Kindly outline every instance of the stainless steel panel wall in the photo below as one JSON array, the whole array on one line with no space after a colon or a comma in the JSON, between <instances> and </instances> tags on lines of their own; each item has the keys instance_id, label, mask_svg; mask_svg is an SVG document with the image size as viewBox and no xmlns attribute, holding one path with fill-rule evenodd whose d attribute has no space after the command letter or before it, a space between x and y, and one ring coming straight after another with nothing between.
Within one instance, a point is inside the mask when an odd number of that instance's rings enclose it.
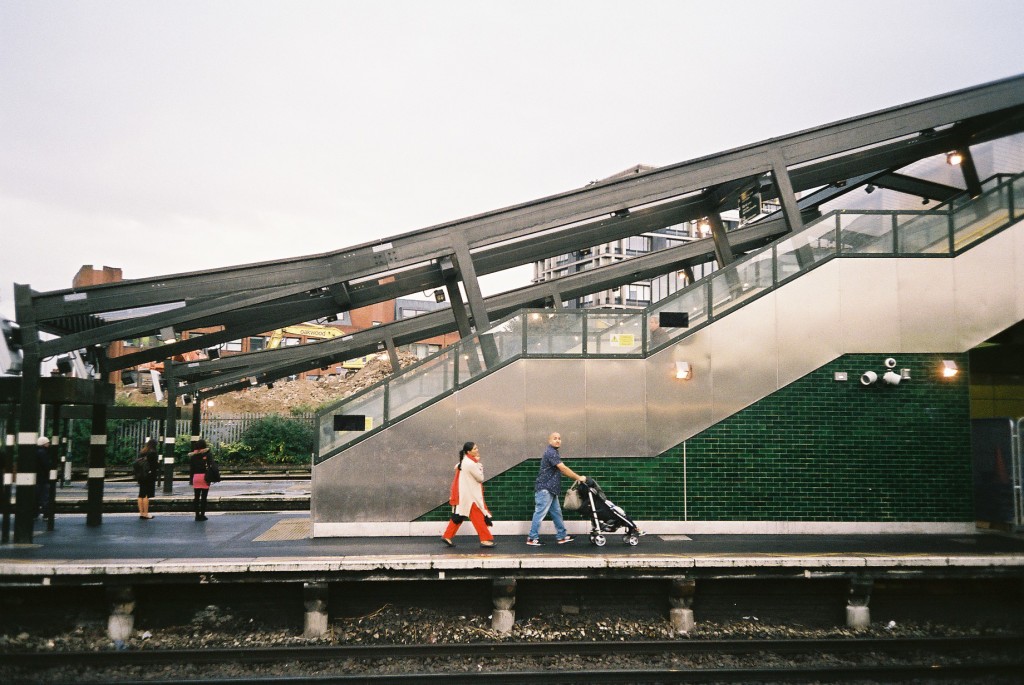
<instances>
[{"instance_id":1,"label":"stainless steel panel wall","mask_svg":"<svg viewBox=\"0 0 1024 685\"><path fill-rule=\"evenodd\" d=\"M486 478L491 478L521 462L525 456L540 456L536 444L526 444L526 424L524 407L527 403L525 392L525 368L521 362L506 367L464 388L458 393L457 434L452 441L451 460L454 466L457 451L465 441L471 440L480 443L482 461Z\"/></svg>"},{"instance_id":2,"label":"stainless steel panel wall","mask_svg":"<svg viewBox=\"0 0 1024 685\"><path fill-rule=\"evenodd\" d=\"M714 423L711 398L712 377L711 368L712 352L710 328L704 328L644 361L647 389L647 441L650 456L657 455L679 444L682 440L707 428ZM675 378L675 361L685 361L690 363L693 375L689 381Z\"/></svg>"},{"instance_id":3,"label":"stainless steel panel wall","mask_svg":"<svg viewBox=\"0 0 1024 685\"><path fill-rule=\"evenodd\" d=\"M586 432L587 456L645 456L649 455L646 442L646 413L647 393L644 360L613 359L605 360L592 359L585 362L586 380Z\"/></svg>"},{"instance_id":4,"label":"stainless steel panel wall","mask_svg":"<svg viewBox=\"0 0 1024 685\"><path fill-rule=\"evenodd\" d=\"M778 290L776 294L776 328L778 359L778 387L782 387L806 375L808 366L813 369L825 364L841 354L841 328L836 324L840 315L840 295L839 260L834 260Z\"/></svg>"},{"instance_id":5,"label":"stainless steel panel wall","mask_svg":"<svg viewBox=\"0 0 1024 685\"><path fill-rule=\"evenodd\" d=\"M718 421L753 403L778 388L778 352L777 345L775 293L771 293L743 308L739 314L727 316L715 323L712 332L712 399L714 420Z\"/></svg>"},{"instance_id":6,"label":"stainless steel panel wall","mask_svg":"<svg viewBox=\"0 0 1024 685\"><path fill-rule=\"evenodd\" d=\"M1006 311L1014 311L1022 286L1008 287L1014 283L1014 251L1008 247L1010 232L1004 232L957 257L953 264L953 277L955 290L956 334L956 350L968 349L975 346L1003 330ZM1009 282L1006 274L1012 275Z\"/></svg>"},{"instance_id":7,"label":"stainless steel panel wall","mask_svg":"<svg viewBox=\"0 0 1024 685\"><path fill-rule=\"evenodd\" d=\"M898 282L895 259L873 258L869 259L838 259L840 298L840 326L843 352L893 352L899 350L901 345L899 317Z\"/></svg>"},{"instance_id":8,"label":"stainless steel panel wall","mask_svg":"<svg viewBox=\"0 0 1024 685\"><path fill-rule=\"evenodd\" d=\"M408 521L443 502L451 482L451 473L458 447L452 452L455 432L456 400L453 395L437 403L313 468L311 517L313 522Z\"/></svg>"},{"instance_id":9,"label":"stainless steel panel wall","mask_svg":"<svg viewBox=\"0 0 1024 685\"><path fill-rule=\"evenodd\" d=\"M541 457L551 432L559 432L563 439L562 456L566 458L588 456L586 437L586 381L585 364L579 360L567 359L546 360L542 359L529 359L519 362L525 366L525 384L527 401L524 410L526 422L525 440L528 456Z\"/></svg>"},{"instance_id":10,"label":"stainless steel panel wall","mask_svg":"<svg viewBox=\"0 0 1024 685\"><path fill-rule=\"evenodd\" d=\"M953 296L953 259L904 259L897 262L899 297L899 316L901 340L900 351L931 352L942 352L956 349L956 333L955 300Z\"/></svg>"}]
</instances>

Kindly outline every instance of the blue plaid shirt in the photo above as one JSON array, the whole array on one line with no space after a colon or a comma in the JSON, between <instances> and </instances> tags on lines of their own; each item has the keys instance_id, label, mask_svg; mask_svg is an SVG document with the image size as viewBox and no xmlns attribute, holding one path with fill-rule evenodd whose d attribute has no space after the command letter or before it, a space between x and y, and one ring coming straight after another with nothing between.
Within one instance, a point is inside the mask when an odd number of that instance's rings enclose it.
<instances>
[{"instance_id":1,"label":"blue plaid shirt","mask_svg":"<svg viewBox=\"0 0 1024 685\"><path fill-rule=\"evenodd\" d=\"M561 486L561 474L557 467L561 462L558 450L552 446L548 445L541 459L540 470L535 482L535 491L546 490L550 492L556 497L560 494Z\"/></svg>"}]
</instances>

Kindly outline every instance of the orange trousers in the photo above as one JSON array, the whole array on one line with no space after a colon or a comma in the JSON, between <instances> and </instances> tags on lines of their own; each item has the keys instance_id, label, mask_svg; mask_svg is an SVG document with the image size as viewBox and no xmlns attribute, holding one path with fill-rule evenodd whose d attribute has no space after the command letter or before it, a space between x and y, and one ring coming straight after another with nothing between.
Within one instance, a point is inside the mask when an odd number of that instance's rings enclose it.
<instances>
[{"instance_id":1,"label":"orange trousers","mask_svg":"<svg viewBox=\"0 0 1024 685\"><path fill-rule=\"evenodd\" d=\"M470 521L473 525L481 541L490 541L494 539L484 520L484 515L477 505L473 503L470 513ZM443 537L447 539L453 539L457 532L461 524L450 521Z\"/></svg>"}]
</instances>

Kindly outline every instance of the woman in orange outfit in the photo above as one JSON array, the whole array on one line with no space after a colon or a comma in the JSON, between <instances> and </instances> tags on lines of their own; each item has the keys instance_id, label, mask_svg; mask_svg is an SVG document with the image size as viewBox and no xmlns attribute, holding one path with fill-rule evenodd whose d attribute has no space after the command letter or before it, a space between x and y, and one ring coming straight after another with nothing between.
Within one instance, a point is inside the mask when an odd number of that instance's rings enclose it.
<instances>
[{"instance_id":1,"label":"woman in orange outfit","mask_svg":"<svg viewBox=\"0 0 1024 685\"><path fill-rule=\"evenodd\" d=\"M479 446L473 442L466 442L459 454L459 462L457 466L456 485L453 489L454 510L449 524L443 536L443 541L449 546L454 546L453 539L463 521L468 517L480 538L480 546L488 548L495 547L495 542L488 526L492 523L491 514L484 501L483 490L484 473L479 454Z\"/></svg>"}]
</instances>

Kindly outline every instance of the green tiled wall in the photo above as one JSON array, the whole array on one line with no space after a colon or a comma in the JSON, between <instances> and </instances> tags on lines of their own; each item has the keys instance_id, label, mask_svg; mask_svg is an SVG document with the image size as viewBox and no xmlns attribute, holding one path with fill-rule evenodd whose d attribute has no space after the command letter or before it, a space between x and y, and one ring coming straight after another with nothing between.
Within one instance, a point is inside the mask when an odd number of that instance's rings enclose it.
<instances>
[{"instance_id":1,"label":"green tiled wall","mask_svg":"<svg viewBox=\"0 0 1024 685\"><path fill-rule=\"evenodd\" d=\"M596 478L609 497L637 520L743 521L973 521L967 355L897 354L898 369L909 368L912 377L897 386L860 384L859 376L868 369L883 374L885 354L848 354L819 369L662 454L651 458L573 459L571 443L563 447L563 457L574 471ZM497 520L529 520L533 510L533 486L543 445L537 445L538 456L486 482L484 495ZM955 359L962 372L954 379L940 379L938 371L942 359ZM442 506L419 518L422 522L447 520L450 507ZM832 380L836 370L849 373L846 383Z\"/></svg>"}]
</instances>

